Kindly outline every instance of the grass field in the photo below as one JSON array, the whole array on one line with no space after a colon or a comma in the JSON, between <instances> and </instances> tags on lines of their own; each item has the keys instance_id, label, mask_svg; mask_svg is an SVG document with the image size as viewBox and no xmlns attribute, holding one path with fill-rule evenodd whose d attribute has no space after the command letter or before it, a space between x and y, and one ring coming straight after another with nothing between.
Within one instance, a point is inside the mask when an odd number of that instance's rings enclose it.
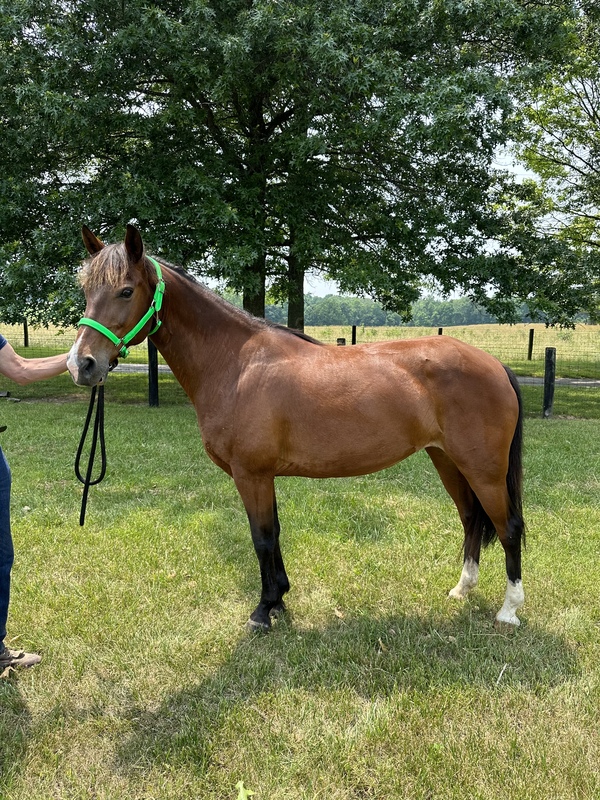
<instances>
[{"instance_id":1,"label":"grass field","mask_svg":"<svg viewBox=\"0 0 600 800\"><path fill-rule=\"evenodd\" d=\"M17 554L9 631L13 646L38 648L45 657L40 667L0 682L0 799L237 800L240 780L260 800L421 800L454 799L586 800L600 796L600 560L600 421L527 419L525 433L525 506L529 537L524 559L525 604L521 628L509 636L491 624L503 598L505 580L502 551L497 545L483 554L481 584L464 604L446 598L460 571L459 519L426 456L420 453L386 472L351 480L281 479L278 484L283 551L292 584L288 616L268 635L248 635L243 626L258 597L260 582L245 515L232 482L205 457L192 411L176 386L169 386L169 404L149 410L133 397L107 404L108 476L100 486L92 489L85 528L78 525L81 490L71 469L88 399L73 389L68 403L52 401L48 383L18 403L0 399L0 420L9 426L0 440L13 468L13 531Z\"/></svg>"}]
</instances>

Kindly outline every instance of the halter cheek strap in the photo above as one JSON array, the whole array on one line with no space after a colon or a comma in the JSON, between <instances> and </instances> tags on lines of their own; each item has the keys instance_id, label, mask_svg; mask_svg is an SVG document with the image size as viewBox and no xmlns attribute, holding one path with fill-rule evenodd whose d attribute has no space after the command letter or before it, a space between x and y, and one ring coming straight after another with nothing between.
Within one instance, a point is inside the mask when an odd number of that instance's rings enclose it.
<instances>
[{"instance_id":1,"label":"halter cheek strap","mask_svg":"<svg viewBox=\"0 0 600 800\"><path fill-rule=\"evenodd\" d=\"M162 323L157 316L161 309L165 288L165 284L160 265L154 258L148 257L148 260L152 263L155 268L158 280L152 302L147 312L135 326L132 330L120 338L102 324L90 318L84 317L80 319L78 324L90 327L99 332L109 339L117 349L118 353L121 358L126 358L129 354L128 344L142 329L151 319L155 315L157 318L157 322L155 326L148 334L150 336L157 332Z\"/></svg>"}]
</instances>

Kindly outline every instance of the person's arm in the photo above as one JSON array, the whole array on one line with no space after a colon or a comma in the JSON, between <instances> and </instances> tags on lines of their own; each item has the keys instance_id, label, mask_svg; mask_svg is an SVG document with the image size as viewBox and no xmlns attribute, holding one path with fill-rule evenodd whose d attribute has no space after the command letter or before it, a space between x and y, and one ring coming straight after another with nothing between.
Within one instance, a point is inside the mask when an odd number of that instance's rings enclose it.
<instances>
[{"instance_id":1,"label":"person's arm","mask_svg":"<svg viewBox=\"0 0 600 800\"><path fill-rule=\"evenodd\" d=\"M12 380L21 385L54 377L66 371L68 353L44 358L23 358L15 352L8 341L0 350L0 374Z\"/></svg>"}]
</instances>

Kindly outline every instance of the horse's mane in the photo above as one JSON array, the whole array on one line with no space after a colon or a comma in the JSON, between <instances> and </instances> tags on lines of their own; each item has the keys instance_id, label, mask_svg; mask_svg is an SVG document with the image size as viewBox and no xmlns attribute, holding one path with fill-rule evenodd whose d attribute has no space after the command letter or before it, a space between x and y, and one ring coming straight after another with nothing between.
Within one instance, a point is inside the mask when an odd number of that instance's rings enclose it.
<instances>
[{"instance_id":1,"label":"horse's mane","mask_svg":"<svg viewBox=\"0 0 600 800\"><path fill-rule=\"evenodd\" d=\"M116 288L121 282L129 267L125 245L121 243L107 246L91 256L84 261L79 272L79 280L84 291L97 288L106 284Z\"/></svg>"},{"instance_id":2,"label":"horse's mane","mask_svg":"<svg viewBox=\"0 0 600 800\"><path fill-rule=\"evenodd\" d=\"M289 334L293 335L310 343L322 346L324 343L299 330L277 323L267 320L263 320L264 324L268 327L276 329Z\"/></svg>"},{"instance_id":3,"label":"horse's mane","mask_svg":"<svg viewBox=\"0 0 600 800\"><path fill-rule=\"evenodd\" d=\"M286 334L295 336L313 344L322 345L323 343L303 332L268 320L257 317L242 309L234 305L202 283L192 274L183 268L160 259L160 263L166 267L192 283L203 291L209 293L213 300L227 307L230 312L237 316L251 322L258 327L268 327L282 332Z\"/></svg>"},{"instance_id":4,"label":"horse's mane","mask_svg":"<svg viewBox=\"0 0 600 800\"><path fill-rule=\"evenodd\" d=\"M83 262L79 275L80 284L84 290L93 289L106 284L115 287L119 285L128 269L128 259L124 244L116 244L107 246ZM323 345L320 341L300 331L270 321L255 317L246 311L235 306L200 282L190 273L182 267L172 264L160 258L160 263L194 285L200 290L209 294L213 300L227 307L229 312L240 317L258 327L267 327L281 332L288 335L292 335L314 344ZM145 265L151 283L156 284L156 271L146 257Z\"/></svg>"}]
</instances>

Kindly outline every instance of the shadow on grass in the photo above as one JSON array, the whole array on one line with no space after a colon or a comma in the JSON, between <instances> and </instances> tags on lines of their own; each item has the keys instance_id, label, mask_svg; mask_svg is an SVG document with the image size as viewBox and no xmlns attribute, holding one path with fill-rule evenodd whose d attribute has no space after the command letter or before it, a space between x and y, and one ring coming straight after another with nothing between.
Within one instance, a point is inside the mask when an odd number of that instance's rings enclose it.
<instances>
[{"instance_id":1,"label":"shadow on grass","mask_svg":"<svg viewBox=\"0 0 600 800\"><path fill-rule=\"evenodd\" d=\"M12 783L20 768L20 764L24 758L27 750L29 734L31 726L31 716L24 698L18 686L18 675L4 679L0 679L0 797L6 797Z\"/></svg>"},{"instance_id":2,"label":"shadow on grass","mask_svg":"<svg viewBox=\"0 0 600 800\"><path fill-rule=\"evenodd\" d=\"M315 696L315 702L336 703L340 696L372 702L403 696L409 702L426 702L430 694L461 697L465 692L471 696L499 695L495 702L502 704L502 693L518 690L542 696L556 686L570 679L580 671L575 653L561 637L525 625L514 633L502 633L492 628L493 610L480 601L475 609L468 601L454 615L421 617L397 615L378 618L363 616L335 620L321 628L298 629L289 616L278 622L269 634L242 635L230 657L203 681L166 697L156 711L129 709L132 733L117 753L117 768L128 772L139 767L141 757L148 763L179 765L204 773L211 762L222 730L241 715L251 714L266 696L266 707L275 709L280 701L288 709L291 695ZM259 724L270 730L269 718L260 714Z\"/></svg>"}]
</instances>

